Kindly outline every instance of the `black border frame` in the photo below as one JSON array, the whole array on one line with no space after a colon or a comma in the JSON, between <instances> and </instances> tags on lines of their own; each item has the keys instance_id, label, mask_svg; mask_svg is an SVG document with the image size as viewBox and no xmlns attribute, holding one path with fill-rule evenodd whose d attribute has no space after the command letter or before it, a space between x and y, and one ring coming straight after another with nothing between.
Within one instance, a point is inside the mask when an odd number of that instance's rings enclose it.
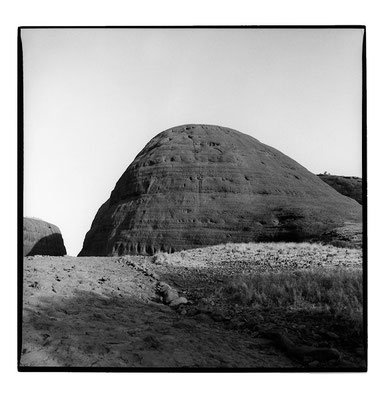
<instances>
[{"instance_id":1,"label":"black border frame","mask_svg":"<svg viewBox=\"0 0 386 400\"><path fill-rule=\"evenodd\" d=\"M230 373L261 372L265 373L276 372L286 373L301 372L367 372L368 368L368 263L367 174L367 84L366 25L191 25L169 26L165 25L141 26L91 26L19 26L17 32L17 158L17 287L17 368L19 372L129 372L178 372L182 373L213 372ZM340 368L229 368L150 368L90 367L30 367L20 366L22 343L22 315L23 293L23 215L24 205L23 201L24 185L24 95L22 30L28 29L244 29L301 29L305 30L316 29L358 29L363 30L362 65L362 194L363 202L362 206L363 218L363 290L364 306L363 311L364 343L366 367L350 368L346 367Z\"/></svg>"}]
</instances>

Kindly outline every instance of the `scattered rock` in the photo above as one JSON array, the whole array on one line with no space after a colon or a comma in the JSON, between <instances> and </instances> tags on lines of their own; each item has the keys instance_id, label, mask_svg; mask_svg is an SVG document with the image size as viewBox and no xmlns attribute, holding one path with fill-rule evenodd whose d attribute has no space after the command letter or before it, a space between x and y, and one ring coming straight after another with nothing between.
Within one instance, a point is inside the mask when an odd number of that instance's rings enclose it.
<instances>
[{"instance_id":1,"label":"scattered rock","mask_svg":"<svg viewBox=\"0 0 386 400\"><path fill-rule=\"evenodd\" d=\"M160 279L159 275L153 272L152 272L148 274L150 275L148 276L150 276L154 279L158 281Z\"/></svg>"},{"instance_id":2,"label":"scattered rock","mask_svg":"<svg viewBox=\"0 0 386 400\"><path fill-rule=\"evenodd\" d=\"M174 308L180 306L182 304L187 304L188 300L184 297L179 297L173 300L169 303L169 306Z\"/></svg>"},{"instance_id":3,"label":"scattered rock","mask_svg":"<svg viewBox=\"0 0 386 400\"><path fill-rule=\"evenodd\" d=\"M167 284L163 282L160 282L157 287L158 292L161 296L164 303L164 304L168 304L175 300L179 298L179 295L177 291Z\"/></svg>"},{"instance_id":4,"label":"scattered rock","mask_svg":"<svg viewBox=\"0 0 386 400\"><path fill-rule=\"evenodd\" d=\"M40 284L39 283L35 281L35 282L29 285L29 287L36 288L34 289L38 289L40 288Z\"/></svg>"},{"instance_id":5,"label":"scattered rock","mask_svg":"<svg viewBox=\"0 0 386 400\"><path fill-rule=\"evenodd\" d=\"M334 339L339 339L339 336L333 332L327 332L326 335L331 338Z\"/></svg>"}]
</instances>

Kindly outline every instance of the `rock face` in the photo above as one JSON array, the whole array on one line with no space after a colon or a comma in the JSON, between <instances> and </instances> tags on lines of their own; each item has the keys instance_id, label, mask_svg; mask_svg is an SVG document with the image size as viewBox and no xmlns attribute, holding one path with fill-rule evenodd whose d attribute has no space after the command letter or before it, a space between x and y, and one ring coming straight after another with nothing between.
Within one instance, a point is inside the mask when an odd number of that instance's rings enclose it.
<instances>
[{"instance_id":1,"label":"rock face","mask_svg":"<svg viewBox=\"0 0 386 400\"><path fill-rule=\"evenodd\" d=\"M158 251L171 252L191 248L229 242L298 241L317 237L325 231L343 225L345 221L361 222L361 206L355 201L340 194L296 162L273 148L235 130L211 125L184 125L167 130L154 137L137 156L118 181L110 197L100 208L85 239L80 256L93 256L135 254L153 254Z\"/></svg>"},{"instance_id":2,"label":"rock face","mask_svg":"<svg viewBox=\"0 0 386 400\"><path fill-rule=\"evenodd\" d=\"M61 233L58 227L54 225L44 221L32 218L23 218L23 252L24 256L44 255L59 256L66 255L66 250Z\"/></svg>"},{"instance_id":3,"label":"rock face","mask_svg":"<svg viewBox=\"0 0 386 400\"><path fill-rule=\"evenodd\" d=\"M317 175L326 183L328 184L340 193L344 195L354 199L360 204L362 204L362 178L356 177L349 177L332 175L324 174Z\"/></svg>"}]
</instances>

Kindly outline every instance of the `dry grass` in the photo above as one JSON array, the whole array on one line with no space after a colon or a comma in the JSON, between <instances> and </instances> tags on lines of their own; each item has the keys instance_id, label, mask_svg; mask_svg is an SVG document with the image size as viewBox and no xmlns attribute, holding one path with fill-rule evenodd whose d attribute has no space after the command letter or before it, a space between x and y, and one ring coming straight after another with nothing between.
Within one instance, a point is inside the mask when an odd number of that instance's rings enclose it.
<instances>
[{"instance_id":1,"label":"dry grass","mask_svg":"<svg viewBox=\"0 0 386 400\"><path fill-rule=\"evenodd\" d=\"M272 311L276 309L283 309L283 311L310 312L322 312L334 316L339 316L353 323L359 329L361 328L363 311L362 271L357 269L344 269L330 268L325 269L273 272L264 272L256 274L246 274L235 277L218 290L218 294L224 301L236 303L253 308L268 308Z\"/></svg>"},{"instance_id":2,"label":"dry grass","mask_svg":"<svg viewBox=\"0 0 386 400\"><path fill-rule=\"evenodd\" d=\"M170 254L160 253L153 256L153 263L180 271L190 271L191 276L197 276L199 287L206 283L206 296L217 303L238 304L245 309L255 310L262 309L283 315L289 312L321 313L334 317L339 316L355 325L361 324L363 314L362 271L362 251L358 249L347 249L315 243L274 243L232 243ZM220 278L221 282L210 285L211 276L216 283L216 278Z\"/></svg>"},{"instance_id":3,"label":"dry grass","mask_svg":"<svg viewBox=\"0 0 386 400\"><path fill-rule=\"evenodd\" d=\"M362 273L357 270L346 270L308 271L285 272L264 272L255 276L243 275L234 278L222 291L230 299L246 305L269 307L289 307L297 309L308 308L327 310L336 313L361 311L363 306L362 291Z\"/></svg>"},{"instance_id":4,"label":"dry grass","mask_svg":"<svg viewBox=\"0 0 386 400\"><path fill-rule=\"evenodd\" d=\"M358 358L357 349L364 351L363 298L363 254L361 249L351 249L316 243L271 243L231 243L153 257L158 271L166 280L170 279L188 292L188 298L225 316L232 321L230 325L240 329L246 329L258 336L273 330L284 332L296 344L317 347L334 347L355 364ZM167 260L167 265L161 262Z\"/></svg>"}]
</instances>

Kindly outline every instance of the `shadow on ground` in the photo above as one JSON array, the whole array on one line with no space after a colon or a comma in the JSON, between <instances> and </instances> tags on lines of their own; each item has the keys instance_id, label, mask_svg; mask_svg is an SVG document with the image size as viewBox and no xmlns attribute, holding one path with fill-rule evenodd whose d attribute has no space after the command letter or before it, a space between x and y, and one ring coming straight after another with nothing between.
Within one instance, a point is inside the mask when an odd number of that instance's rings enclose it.
<instances>
[{"instance_id":1,"label":"shadow on ground","mask_svg":"<svg viewBox=\"0 0 386 400\"><path fill-rule=\"evenodd\" d=\"M154 330L154 320L157 319L157 336L170 332L167 309L154 304L145 304L134 298L114 296L107 297L93 292L77 290L72 297L56 296L50 296L40 297L40 301L34 310L27 310L24 317L23 328L23 346L22 353L26 354L35 348L42 347L45 351L36 359L31 361L44 364L51 362L55 365L76 366L100 364L103 359L110 358L112 354L124 362L137 364L141 361L134 350L141 350L146 346L156 349L159 344L157 340L152 341L151 335Z\"/></svg>"},{"instance_id":2,"label":"shadow on ground","mask_svg":"<svg viewBox=\"0 0 386 400\"><path fill-rule=\"evenodd\" d=\"M130 297L106 296L86 291L77 290L73 297L55 296L40 297L34 307L25 307L23 319L23 338L21 366L77 367L176 368L289 368L298 366L279 351L265 343L252 339L249 335L226 330L223 326L211 320L205 321L192 318L185 318L166 306L152 302L144 303Z\"/></svg>"}]
</instances>

